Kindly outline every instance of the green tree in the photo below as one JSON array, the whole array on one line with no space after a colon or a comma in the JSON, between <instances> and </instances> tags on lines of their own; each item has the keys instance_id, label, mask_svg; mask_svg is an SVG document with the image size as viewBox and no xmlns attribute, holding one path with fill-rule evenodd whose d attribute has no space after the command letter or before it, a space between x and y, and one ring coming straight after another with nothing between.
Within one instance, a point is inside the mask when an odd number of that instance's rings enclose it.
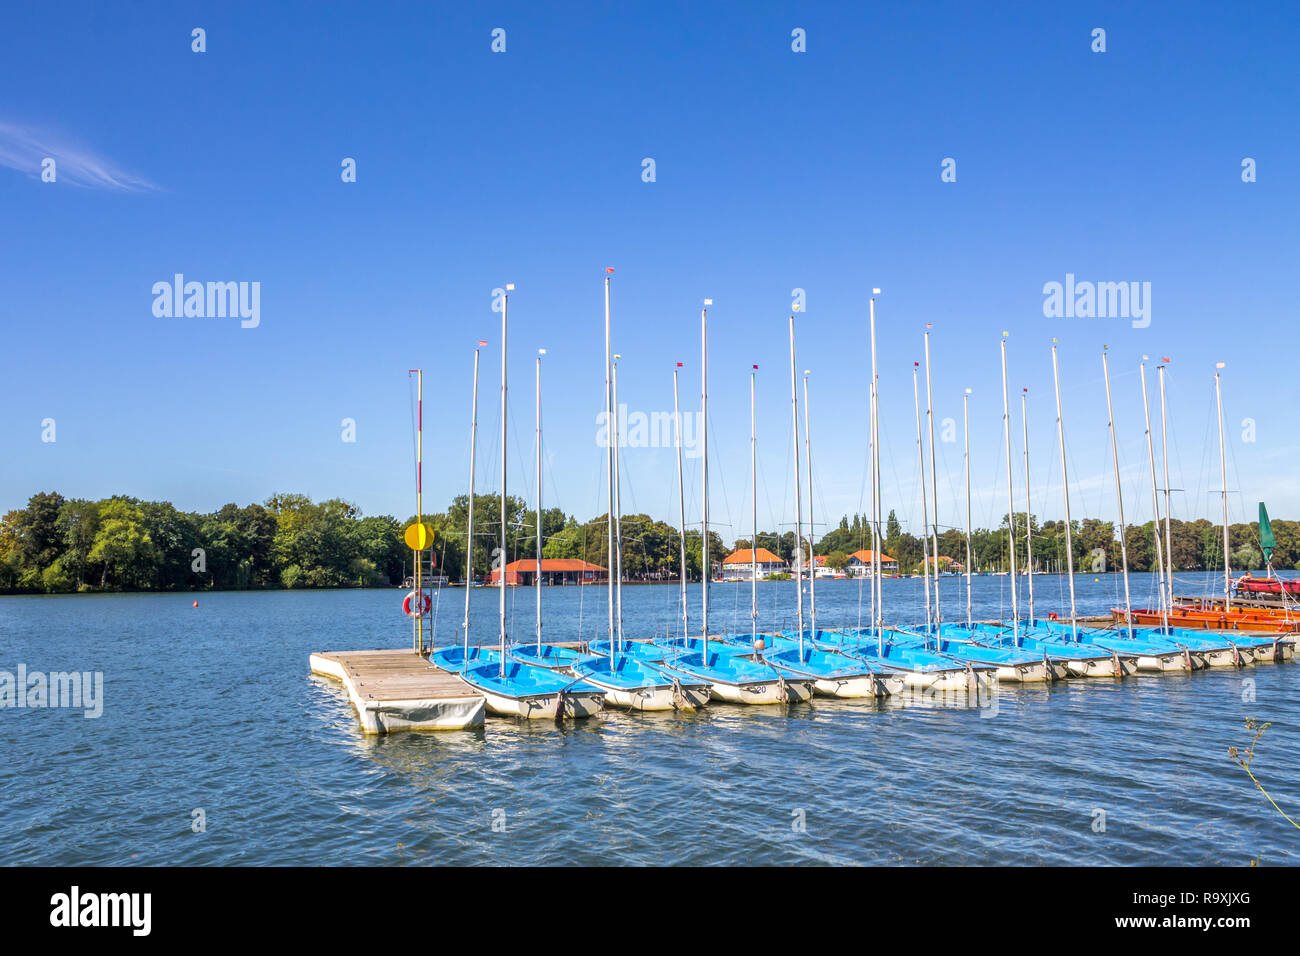
<instances>
[{"instance_id":1,"label":"green tree","mask_svg":"<svg viewBox=\"0 0 1300 956\"><path fill-rule=\"evenodd\" d=\"M21 512L16 525L16 557L24 570L34 571L37 575L54 562L64 549L64 542L58 523L59 513L66 500L56 492L32 494L25 509Z\"/></svg>"},{"instance_id":2,"label":"green tree","mask_svg":"<svg viewBox=\"0 0 1300 956\"><path fill-rule=\"evenodd\" d=\"M77 588L85 586L90 552L99 523L99 503L82 499L70 499L62 505L56 522L65 547L61 573L66 574Z\"/></svg>"},{"instance_id":3,"label":"green tree","mask_svg":"<svg viewBox=\"0 0 1300 956\"><path fill-rule=\"evenodd\" d=\"M145 588L150 584L157 557L154 544L148 532L146 518L137 500L123 497L115 497L102 504L99 510L99 523L87 561L101 565L100 587L106 587L111 577L115 586Z\"/></svg>"}]
</instances>

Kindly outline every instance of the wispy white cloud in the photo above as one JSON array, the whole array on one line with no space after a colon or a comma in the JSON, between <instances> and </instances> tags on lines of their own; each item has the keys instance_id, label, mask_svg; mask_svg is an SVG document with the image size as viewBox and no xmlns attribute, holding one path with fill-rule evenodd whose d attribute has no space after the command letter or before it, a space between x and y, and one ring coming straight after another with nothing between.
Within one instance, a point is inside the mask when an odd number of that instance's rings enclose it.
<instances>
[{"instance_id":1,"label":"wispy white cloud","mask_svg":"<svg viewBox=\"0 0 1300 956\"><path fill-rule=\"evenodd\" d=\"M34 178L40 177L43 159L52 158L56 164L57 182L84 187L120 191L149 191L158 188L141 177L122 169L104 157L52 133L10 123L0 122L0 166L22 172Z\"/></svg>"}]
</instances>

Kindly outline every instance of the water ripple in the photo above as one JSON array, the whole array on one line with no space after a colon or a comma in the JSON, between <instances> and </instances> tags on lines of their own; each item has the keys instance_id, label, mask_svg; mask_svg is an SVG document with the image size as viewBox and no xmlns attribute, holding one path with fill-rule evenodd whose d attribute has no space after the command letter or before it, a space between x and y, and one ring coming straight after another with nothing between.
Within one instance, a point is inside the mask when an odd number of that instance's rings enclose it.
<instances>
[{"instance_id":1,"label":"water ripple","mask_svg":"<svg viewBox=\"0 0 1300 956\"><path fill-rule=\"evenodd\" d=\"M1247 716L1272 721L1252 768L1282 807L1300 812L1298 667L1288 665L1000 689L995 713L988 707L825 701L772 709L716 705L694 715L608 713L592 721L562 727L495 720L478 732L365 738L338 684L306 675L306 656L313 650L406 645L410 638L394 592L207 594L195 610L184 595L0 599L0 669L101 670L105 680L105 715L90 721L71 711L6 710L0 827L8 864L690 864L855 865L904 864L1294 864L1300 861L1300 837L1227 756L1227 747L1248 745ZM625 617L666 628L672 605L661 588L628 588ZM548 631L557 639L578 634L578 588L547 590ZM818 606L825 622L857 620L856 584L818 585ZM977 613L995 614L1007 582L980 578ZM1114 600L1110 582L1081 584L1084 604L1097 611ZM901 614L920 596L919 582L890 582ZM495 596L477 593L475 623L490 634ZM766 601L764 628L788 624L777 601ZM207 814L204 833L191 828L196 808Z\"/></svg>"}]
</instances>

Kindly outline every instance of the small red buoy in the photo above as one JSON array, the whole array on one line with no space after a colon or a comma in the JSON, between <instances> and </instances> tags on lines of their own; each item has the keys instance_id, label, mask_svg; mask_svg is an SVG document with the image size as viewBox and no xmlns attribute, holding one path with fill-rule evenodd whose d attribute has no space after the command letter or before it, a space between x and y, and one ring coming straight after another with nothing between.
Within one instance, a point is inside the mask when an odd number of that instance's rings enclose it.
<instances>
[{"instance_id":1,"label":"small red buoy","mask_svg":"<svg viewBox=\"0 0 1300 956\"><path fill-rule=\"evenodd\" d=\"M192 607L197 608L198 606L198 602L199 601L195 600L192 605Z\"/></svg>"},{"instance_id":2,"label":"small red buoy","mask_svg":"<svg viewBox=\"0 0 1300 956\"><path fill-rule=\"evenodd\" d=\"M758 653L762 653L765 649L766 646L765 641L762 637L758 637L754 643L754 648Z\"/></svg>"}]
</instances>

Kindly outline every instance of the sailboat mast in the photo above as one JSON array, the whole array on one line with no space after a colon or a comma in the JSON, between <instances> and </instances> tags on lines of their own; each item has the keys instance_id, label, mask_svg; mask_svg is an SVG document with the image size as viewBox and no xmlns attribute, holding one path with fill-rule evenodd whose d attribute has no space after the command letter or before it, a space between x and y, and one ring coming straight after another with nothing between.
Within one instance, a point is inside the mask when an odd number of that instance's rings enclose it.
<instances>
[{"instance_id":1,"label":"sailboat mast","mask_svg":"<svg viewBox=\"0 0 1300 956\"><path fill-rule=\"evenodd\" d=\"M1153 533L1157 563L1157 580L1159 591L1159 603L1162 613L1162 623L1166 630L1169 626L1169 608L1165 601L1164 558L1161 537L1160 506L1155 467L1153 443L1144 356L1144 361L1139 364L1143 403L1149 470L1154 511Z\"/></svg>"},{"instance_id":2,"label":"sailboat mast","mask_svg":"<svg viewBox=\"0 0 1300 956\"><path fill-rule=\"evenodd\" d=\"M417 506L418 540L423 540L422 487L422 370L416 370L417 378ZM424 595L422 577L423 554L421 549L414 550L415 568L416 649L418 654L423 654L423 622L424 618L423 601Z\"/></svg>"},{"instance_id":3,"label":"sailboat mast","mask_svg":"<svg viewBox=\"0 0 1300 956\"><path fill-rule=\"evenodd\" d=\"M1126 530L1123 507L1122 487L1113 415L1108 367L1108 346L1103 346L1103 369L1107 403L1109 433L1115 472L1115 481L1119 522L1119 532L1125 603L1126 626L1131 632L1132 624L1132 616L1128 572L1126 537Z\"/></svg>"},{"instance_id":4,"label":"sailboat mast","mask_svg":"<svg viewBox=\"0 0 1300 956\"><path fill-rule=\"evenodd\" d=\"M1222 399L1221 394L1220 371L1224 366L1224 362L1216 363L1215 383L1220 459L1222 516L1223 520L1223 543L1225 604L1226 610L1231 611L1230 567L1230 541L1228 519L1228 501Z\"/></svg>"},{"instance_id":5,"label":"sailboat mast","mask_svg":"<svg viewBox=\"0 0 1300 956\"><path fill-rule=\"evenodd\" d=\"M701 350L702 360L701 397L702 501L702 535L701 539L702 579L702 631L704 662L708 662L708 607L710 568L708 513L708 457L707 446L708 430L707 407L707 306L712 304L712 299L705 299L701 314Z\"/></svg>"},{"instance_id":6,"label":"sailboat mast","mask_svg":"<svg viewBox=\"0 0 1300 956\"><path fill-rule=\"evenodd\" d=\"M869 301L869 319L871 358L870 422L872 459L871 464L872 518L873 552L872 562L873 626L876 632L879 652L883 654L884 633L883 626L883 593L881 577L882 563L880 553L881 541L880 526L881 497L880 493L878 387L875 309L875 296L881 293L879 288L873 288L873 293Z\"/></svg>"},{"instance_id":7,"label":"sailboat mast","mask_svg":"<svg viewBox=\"0 0 1300 956\"><path fill-rule=\"evenodd\" d=\"M971 540L972 532L969 431L968 401L971 388L966 388L963 397L963 409L964 461L966 505L965 544L966 613L968 627L972 627L972 553Z\"/></svg>"},{"instance_id":8,"label":"sailboat mast","mask_svg":"<svg viewBox=\"0 0 1300 956\"><path fill-rule=\"evenodd\" d=\"M805 369L803 377L805 441L809 503L808 509L809 527L809 632L814 641L817 635L816 622L815 581L817 567L814 549L815 531L813 500L813 479L809 404L808 399L808 381L809 371Z\"/></svg>"},{"instance_id":9,"label":"sailboat mast","mask_svg":"<svg viewBox=\"0 0 1300 956\"><path fill-rule=\"evenodd\" d=\"M876 437L875 420L876 390L874 376L869 383L868 435L869 453L868 466L870 489L870 497L868 523L871 534L870 562L867 571L870 587L871 630L875 633L877 617L876 586L876 555L880 547L876 524L876 506L874 456Z\"/></svg>"},{"instance_id":10,"label":"sailboat mast","mask_svg":"<svg viewBox=\"0 0 1300 956\"><path fill-rule=\"evenodd\" d=\"M614 451L613 453L616 428L612 403L611 371L612 367L610 309L611 283L613 268L607 267L604 282L605 356L604 388L605 394L607 505L607 606L608 614L607 637L610 650L610 662L614 663L616 654L614 581L615 567L614 523Z\"/></svg>"},{"instance_id":11,"label":"sailboat mast","mask_svg":"<svg viewBox=\"0 0 1300 956\"><path fill-rule=\"evenodd\" d=\"M679 502L680 585L680 595L683 641L687 640L689 622L687 596L687 565L684 487L682 452L682 422L679 404L678 371L682 364L678 362L673 372L674 417L676 426L676 464Z\"/></svg>"},{"instance_id":12,"label":"sailboat mast","mask_svg":"<svg viewBox=\"0 0 1300 956\"><path fill-rule=\"evenodd\" d=\"M475 488L475 475L477 424L477 410L480 352L477 346L474 352L474 361L469 478L469 494L466 541L465 584L466 591L465 596L463 623L464 655L464 666L468 668L469 654L470 604L473 576L473 531Z\"/></svg>"},{"instance_id":13,"label":"sailboat mast","mask_svg":"<svg viewBox=\"0 0 1300 956\"><path fill-rule=\"evenodd\" d=\"M1019 647L1020 641L1018 609L1018 588L1016 558L1014 511L1014 494L1011 459L1009 401L1007 378L1006 342L1008 333L1004 331L1001 343L1002 384L1004 411L1003 419L1008 500L1009 550L1009 561L1014 643Z\"/></svg>"},{"instance_id":14,"label":"sailboat mast","mask_svg":"<svg viewBox=\"0 0 1300 956\"><path fill-rule=\"evenodd\" d=\"M616 569L615 584L615 612L617 645L619 654L623 652L623 618L621 602L621 588L623 579L621 521L621 492L620 451L622 439L620 407L618 401L617 374L617 363L621 356L614 354L611 378L615 426L613 446L614 478L614 565Z\"/></svg>"},{"instance_id":15,"label":"sailboat mast","mask_svg":"<svg viewBox=\"0 0 1300 956\"><path fill-rule=\"evenodd\" d=\"M541 356L545 353L545 349L540 349L536 361L536 437L536 557L535 572L536 618L535 628L536 632L537 650L540 656L542 640L542 599L541 592L543 541L542 461L541 447L542 437L541 394Z\"/></svg>"},{"instance_id":16,"label":"sailboat mast","mask_svg":"<svg viewBox=\"0 0 1300 956\"><path fill-rule=\"evenodd\" d=\"M797 631L799 639L800 660L802 659L804 618L802 579L804 565L802 551L802 499L799 436L799 424L796 371L794 317L792 313L789 320L790 362L790 373L792 408L793 442L793 458L794 464L796 516L794 549L795 553L795 572L797 616Z\"/></svg>"},{"instance_id":17,"label":"sailboat mast","mask_svg":"<svg viewBox=\"0 0 1300 956\"><path fill-rule=\"evenodd\" d=\"M937 639L938 627L941 622L941 608L940 597L937 486L935 451L935 437L930 350L930 333L927 329L924 336L925 350L925 365L927 388L927 417L929 430L930 480L931 495L932 549L934 560L934 617Z\"/></svg>"},{"instance_id":18,"label":"sailboat mast","mask_svg":"<svg viewBox=\"0 0 1300 956\"><path fill-rule=\"evenodd\" d=\"M933 622L929 578L929 537L928 530L929 524L921 425L919 409L918 364L914 362L913 374L916 440L923 515L921 540L922 546L922 559L923 580L925 595L926 631L928 636ZM937 639L937 626L933 631Z\"/></svg>"},{"instance_id":19,"label":"sailboat mast","mask_svg":"<svg viewBox=\"0 0 1300 956\"><path fill-rule=\"evenodd\" d=\"M1034 565L1032 554L1032 518L1028 430L1027 421L1027 387L1022 392L1022 421L1024 450L1026 518L1025 527L1027 553L1026 557L1028 594L1028 626L1032 626L1035 619L1035 608L1033 583Z\"/></svg>"},{"instance_id":20,"label":"sailboat mast","mask_svg":"<svg viewBox=\"0 0 1300 956\"><path fill-rule=\"evenodd\" d=\"M751 372L750 406L751 432L751 512L752 527L751 549L751 644L757 639L757 581L758 577L757 566L758 533L757 524L757 505L756 500L757 488L756 465L756 421L755 408L756 386L756 365Z\"/></svg>"},{"instance_id":21,"label":"sailboat mast","mask_svg":"<svg viewBox=\"0 0 1300 956\"><path fill-rule=\"evenodd\" d=\"M507 370L507 316L509 291L513 290L513 284L507 284L502 300L501 349L501 431L500 439L501 451L500 490L500 538L498 566L500 676L505 677L506 655L506 567L508 563L507 536L507 400L508 391Z\"/></svg>"},{"instance_id":22,"label":"sailboat mast","mask_svg":"<svg viewBox=\"0 0 1300 956\"><path fill-rule=\"evenodd\" d=\"M1070 617L1073 639L1078 642L1072 539L1072 526L1070 512L1067 461L1064 436L1057 351L1057 347L1053 343L1052 356L1055 396L1057 412L1057 426L1064 499L1067 573L1069 584L1070 606Z\"/></svg>"},{"instance_id":23,"label":"sailboat mast","mask_svg":"<svg viewBox=\"0 0 1300 956\"><path fill-rule=\"evenodd\" d=\"M1165 364L1161 363L1158 367L1158 375L1161 403L1162 445L1162 454L1165 500L1165 554L1167 569L1166 581L1167 593L1166 607L1173 610L1173 571L1171 533L1171 489L1170 485L1165 382Z\"/></svg>"}]
</instances>

